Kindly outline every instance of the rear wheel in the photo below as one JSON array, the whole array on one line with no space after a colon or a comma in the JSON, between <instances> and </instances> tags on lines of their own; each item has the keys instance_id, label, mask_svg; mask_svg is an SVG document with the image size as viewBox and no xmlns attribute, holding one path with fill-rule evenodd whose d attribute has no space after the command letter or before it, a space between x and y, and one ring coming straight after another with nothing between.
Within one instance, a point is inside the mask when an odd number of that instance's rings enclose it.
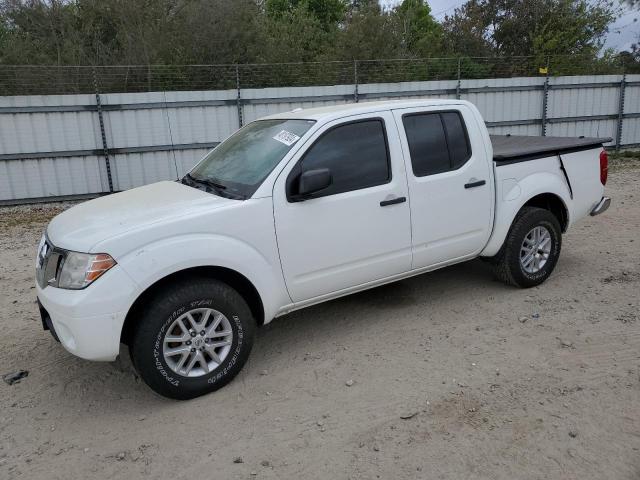
<instances>
[{"instance_id":1,"label":"rear wheel","mask_svg":"<svg viewBox=\"0 0 640 480\"><path fill-rule=\"evenodd\" d=\"M561 227L556 217L547 210L535 207L524 207L518 214L511 227L504 244L494 261L494 274L501 280L509 284L525 288L538 285L545 281L551 274L559 258L561 247Z\"/></svg>"},{"instance_id":2,"label":"rear wheel","mask_svg":"<svg viewBox=\"0 0 640 480\"><path fill-rule=\"evenodd\" d=\"M252 347L255 325L250 309L239 293L223 282L206 278L195 278L177 282L161 289L149 300L133 330L130 351L133 363L143 380L155 391L164 396L177 399L189 399L214 391L228 383L240 371L247 359Z\"/></svg>"}]
</instances>

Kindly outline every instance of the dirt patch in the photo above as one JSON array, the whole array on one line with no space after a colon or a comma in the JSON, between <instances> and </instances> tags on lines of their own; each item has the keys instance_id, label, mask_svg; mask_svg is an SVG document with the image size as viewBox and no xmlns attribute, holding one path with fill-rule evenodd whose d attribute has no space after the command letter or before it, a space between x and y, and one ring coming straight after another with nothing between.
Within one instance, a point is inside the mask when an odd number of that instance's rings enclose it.
<instances>
[{"instance_id":1,"label":"dirt patch","mask_svg":"<svg viewBox=\"0 0 640 480\"><path fill-rule=\"evenodd\" d=\"M175 402L155 396L137 377L123 348L120 360L111 364L86 362L67 353L40 326L33 285L35 247L48 219L71 204L0 208L0 319L4 334L0 342L0 375L27 369L29 375L11 386L0 381L0 479L159 478L250 478L455 479L638 479L640 472L640 335L638 283L640 268L640 170L626 164L612 167L607 192L614 200L607 214L584 220L564 237L562 256L555 272L545 284L529 290L514 289L493 281L488 266L477 260L296 312L260 329L251 358L237 379L217 393L187 402Z\"/></svg>"},{"instance_id":2,"label":"dirt patch","mask_svg":"<svg viewBox=\"0 0 640 480\"><path fill-rule=\"evenodd\" d=\"M640 273L636 272L623 271L613 275L606 276L602 281L604 283L618 283L635 282L640 280Z\"/></svg>"}]
</instances>

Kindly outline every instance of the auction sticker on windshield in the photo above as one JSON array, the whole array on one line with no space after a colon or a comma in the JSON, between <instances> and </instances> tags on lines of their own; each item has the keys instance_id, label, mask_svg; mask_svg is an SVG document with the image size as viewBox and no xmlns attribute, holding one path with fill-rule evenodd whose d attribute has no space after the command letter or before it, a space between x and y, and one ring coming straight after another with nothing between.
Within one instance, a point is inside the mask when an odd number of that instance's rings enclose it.
<instances>
[{"instance_id":1,"label":"auction sticker on windshield","mask_svg":"<svg viewBox=\"0 0 640 480\"><path fill-rule=\"evenodd\" d=\"M300 139L300 137L286 130L282 130L276 135L272 138L288 146L293 145L296 141Z\"/></svg>"}]
</instances>

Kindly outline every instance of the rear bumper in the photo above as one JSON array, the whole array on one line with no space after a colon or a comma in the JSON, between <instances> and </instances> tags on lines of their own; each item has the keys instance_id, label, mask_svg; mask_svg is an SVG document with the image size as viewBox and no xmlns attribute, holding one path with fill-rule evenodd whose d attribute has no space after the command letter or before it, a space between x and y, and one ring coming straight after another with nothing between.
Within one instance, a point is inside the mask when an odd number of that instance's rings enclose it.
<instances>
[{"instance_id":1,"label":"rear bumper","mask_svg":"<svg viewBox=\"0 0 640 480\"><path fill-rule=\"evenodd\" d=\"M606 211L609 207L611 203L611 199L609 197L605 197L603 196L599 202L594 206L590 213L591 216L595 216L600 214Z\"/></svg>"},{"instance_id":2,"label":"rear bumper","mask_svg":"<svg viewBox=\"0 0 640 480\"><path fill-rule=\"evenodd\" d=\"M116 266L84 290L67 290L48 286L43 289L36 285L38 299L44 328L52 333L70 353L87 360L113 361L119 353L121 332L125 317L137 289L136 285L122 269Z\"/></svg>"}]
</instances>

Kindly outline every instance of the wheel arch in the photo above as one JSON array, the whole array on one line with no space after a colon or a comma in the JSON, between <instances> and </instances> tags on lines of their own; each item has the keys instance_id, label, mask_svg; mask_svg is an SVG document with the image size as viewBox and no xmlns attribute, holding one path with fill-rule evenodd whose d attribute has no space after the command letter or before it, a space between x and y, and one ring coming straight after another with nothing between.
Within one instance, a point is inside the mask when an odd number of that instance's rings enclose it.
<instances>
[{"instance_id":1,"label":"wheel arch","mask_svg":"<svg viewBox=\"0 0 640 480\"><path fill-rule=\"evenodd\" d=\"M523 207L532 206L542 208L551 212L559 220L563 234L571 224L570 193L557 176L553 176L549 174L541 173L529 177L519 182L517 188L520 194L517 198L511 201L498 201L494 226L494 230L487 244L480 254L484 257L492 257L497 254L504 243L516 217ZM547 188L540 188L543 184ZM526 192L525 196L522 192Z\"/></svg>"},{"instance_id":2,"label":"wheel arch","mask_svg":"<svg viewBox=\"0 0 640 480\"><path fill-rule=\"evenodd\" d=\"M545 193L539 194L531 198L526 202L522 206L516 213L516 217L524 207L538 207L550 211L557 219L561 227L562 233L565 233L569 224L569 211L564 201L555 193Z\"/></svg>"},{"instance_id":3,"label":"wheel arch","mask_svg":"<svg viewBox=\"0 0 640 480\"><path fill-rule=\"evenodd\" d=\"M201 277L219 280L234 288L246 301L253 315L257 325L263 325L265 321L265 310L263 301L257 289L246 276L230 268L218 266L199 266L176 271L156 281L139 294L127 312L121 331L120 342L128 345L133 326L142 308L158 290L174 282Z\"/></svg>"}]
</instances>

